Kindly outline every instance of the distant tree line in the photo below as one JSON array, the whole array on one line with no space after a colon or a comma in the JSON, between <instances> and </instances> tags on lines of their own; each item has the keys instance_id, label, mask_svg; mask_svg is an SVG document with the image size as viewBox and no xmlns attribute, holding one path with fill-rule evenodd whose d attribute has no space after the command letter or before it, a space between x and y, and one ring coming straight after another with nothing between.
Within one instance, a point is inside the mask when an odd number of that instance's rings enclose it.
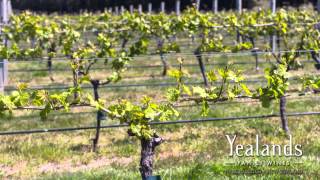
<instances>
[{"instance_id":1,"label":"distant tree line","mask_svg":"<svg viewBox=\"0 0 320 180\"><path fill-rule=\"evenodd\" d=\"M21 10L27 10L47 12L70 12L68 13L83 11L81 10L94 11L102 11L106 8L118 6L119 8L122 4L127 10L131 4L137 8L138 4L142 4L144 10L147 10L148 4L150 2L152 3L154 11L159 11L160 7L161 0L12 0L12 5L14 9ZM316 5L316 0L277 0L277 6L287 5L294 6L298 6L304 3L310 2ZM219 10L228 10L236 7L236 0L218 0L218 4ZM260 1L270 1L268 0L243 0L243 8L251 9ZM212 6L212 0L201 0L201 10L211 10ZM175 8L175 0L163 0L166 4L166 11L173 11ZM181 8L184 9L192 4L195 0L181 0Z\"/></svg>"}]
</instances>

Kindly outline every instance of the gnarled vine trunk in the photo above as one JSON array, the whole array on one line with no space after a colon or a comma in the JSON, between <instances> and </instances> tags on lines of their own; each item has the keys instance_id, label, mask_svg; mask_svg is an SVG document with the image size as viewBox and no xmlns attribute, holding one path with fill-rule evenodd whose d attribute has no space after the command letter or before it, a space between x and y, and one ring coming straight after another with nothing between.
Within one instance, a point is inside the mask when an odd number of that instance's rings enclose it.
<instances>
[{"instance_id":1,"label":"gnarled vine trunk","mask_svg":"<svg viewBox=\"0 0 320 180\"><path fill-rule=\"evenodd\" d=\"M314 51L311 51L311 55L312 59L316 62L315 66L317 70L320 70L320 58L318 53Z\"/></svg>"},{"instance_id":2,"label":"gnarled vine trunk","mask_svg":"<svg viewBox=\"0 0 320 180\"><path fill-rule=\"evenodd\" d=\"M164 55L163 48L164 40L158 40L158 45L157 43L158 48L160 51L160 55L161 61L163 65L163 69L162 76L166 76L167 74L168 68L168 64L167 60Z\"/></svg>"},{"instance_id":3,"label":"gnarled vine trunk","mask_svg":"<svg viewBox=\"0 0 320 180\"><path fill-rule=\"evenodd\" d=\"M278 31L276 38L278 38L276 40L277 44L277 48L280 55L281 49L281 44L280 37L281 37Z\"/></svg>"},{"instance_id":4,"label":"gnarled vine trunk","mask_svg":"<svg viewBox=\"0 0 320 180\"><path fill-rule=\"evenodd\" d=\"M166 76L167 74L168 68L168 64L166 58L164 56L163 52L160 52L160 55L161 61L163 65L163 69L162 76Z\"/></svg>"},{"instance_id":5,"label":"gnarled vine trunk","mask_svg":"<svg viewBox=\"0 0 320 180\"><path fill-rule=\"evenodd\" d=\"M51 81L54 81L54 79L52 75L52 57L49 57L47 62L47 66L50 78Z\"/></svg>"},{"instance_id":6,"label":"gnarled vine trunk","mask_svg":"<svg viewBox=\"0 0 320 180\"><path fill-rule=\"evenodd\" d=\"M78 87L79 83L78 82L79 74L77 70L73 70L73 87ZM74 97L75 101L77 98L78 100L79 94L78 92L74 92Z\"/></svg>"},{"instance_id":7,"label":"gnarled vine trunk","mask_svg":"<svg viewBox=\"0 0 320 180\"><path fill-rule=\"evenodd\" d=\"M123 50L125 48L127 43L128 43L128 39L126 38L124 38L122 42L121 47Z\"/></svg>"},{"instance_id":8,"label":"gnarled vine trunk","mask_svg":"<svg viewBox=\"0 0 320 180\"><path fill-rule=\"evenodd\" d=\"M98 110L97 115L97 119L96 134L94 139L93 140L93 152L96 152L99 139L100 136L101 122L104 118L104 113L100 110ZM94 97L95 101L98 101L100 97L99 96L98 89L100 85L100 81L98 80L91 80L91 83L93 87Z\"/></svg>"},{"instance_id":9,"label":"gnarled vine trunk","mask_svg":"<svg viewBox=\"0 0 320 180\"><path fill-rule=\"evenodd\" d=\"M73 87L75 88L79 86L79 81L78 83L80 72L79 74L79 69L75 67L72 68L73 82ZM72 56L70 57L72 61L72 66L70 67L74 66L78 66L77 65L79 62L79 60L75 58ZM78 100L79 96L79 92L77 91L75 91L74 94L74 100Z\"/></svg>"},{"instance_id":10,"label":"gnarled vine trunk","mask_svg":"<svg viewBox=\"0 0 320 180\"><path fill-rule=\"evenodd\" d=\"M252 51L253 55L255 58L256 68L255 66L257 72L259 69L259 64L258 51L259 49L255 47L255 41L253 37L251 37L249 38L251 43L253 47Z\"/></svg>"},{"instance_id":11,"label":"gnarled vine trunk","mask_svg":"<svg viewBox=\"0 0 320 180\"><path fill-rule=\"evenodd\" d=\"M280 116L281 120L282 128L286 133L286 134L290 134L290 131L288 125L288 121L286 115L286 98L287 97L284 96L280 97Z\"/></svg>"},{"instance_id":12,"label":"gnarled vine trunk","mask_svg":"<svg viewBox=\"0 0 320 180\"><path fill-rule=\"evenodd\" d=\"M48 61L47 62L47 66L51 81L55 81L54 80L52 76L52 57L53 59L52 55L49 55ZM56 51L56 45L54 44L52 44L48 50L48 53L55 53Z\"/></svg>"},{"instance_id":13,"label":"gnarled vine trunk","mask_svg":"<svg viewBox=\"0 0 320 180\"><path fill-rule=\"evenodd\" d=\"M238 29L237 31L237 37L236 35L237 41L238 43L242 43L243 39L242 41L242 36L240 32L239 31Z\"/></svg>"},{"instance_id":14,"label":"gnarled vine trunk","mask_svg":"<svg viewBox=\"0 0 320 180\"><path fill-rule=\"evenodd\" d=\"M143 138L139 141L141 141L141 152L140 169L139 169L141 174L142 180L146 180L149 176L152 176L153 170L153 161L155 152L155 148L159 145L164 141L163 138L159 137L156 135L150 139L147 139Z\"/></svg>"},{"instance_id":15,"label":"gnarled vine trunk","mask_svg":"<svg viewBox=\"0 0 320 180\"><path fill-rule=\"evenodd\" d=\"M49 57L47 63L48 70L51 76L52 73L52 57Z\"/></svg>"}]
</instances>

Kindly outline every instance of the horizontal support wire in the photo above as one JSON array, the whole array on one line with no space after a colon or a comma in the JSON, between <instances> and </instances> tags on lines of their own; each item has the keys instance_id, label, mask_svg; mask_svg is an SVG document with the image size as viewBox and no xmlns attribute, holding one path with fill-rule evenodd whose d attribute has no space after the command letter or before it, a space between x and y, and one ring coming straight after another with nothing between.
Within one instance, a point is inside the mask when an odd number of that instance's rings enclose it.
<instances>
[{"instance_id":1,"label":"horizontal support wire","mask_svg":"<svg viewBox=\"0 0 320 180\"><path fill-rule=\"evenodd\" d=\"M233 101L217 102L213 104L210 104L209 102L209 106L214 105L220 105L239 104L257 103L261 103L261 101L259 100L243 100L239 101ZM94 111L89 111L85 112L63 112L56 114L52 114L52 116L61 116L70 115L75 116L73 115L81 116L87 114L95 114L98 112ZM288 100L306 100L310 99L315 100L319 100L320 98L320 96L289 96L285 98ZM195 107L202 106L202 104L200 103L194 103L190 104L174 105L172 106L175 108L182 108ZM40 116L38 115L22 115L24 116L19 116L13 117L13 119L17 118L36 118ZM165 102L163 100L161 101L157 101L157 103Z\"/></svg>"},{"instance_id":2,"label":"horizontal support wire","mask_svg":"<svg viewBox=\"0 0 320 180\"><path fill-rule=\"evenodd\" d=\"M230 57L251 56L255 54L260 55L264 55L272 53L272 51L259 51L254 53L251 51L243 51L241 52L236 52L238 53L230 52L204 52L200 54L204 57L208 57L225 56ZM68 58L70 57L62 56L58 58L53 58L50 60L48 60L48 57L33 57L35 58L29 60L27 59L11 59L14 63L31 62L37 62L58 61L66 61L70 59ZM170 52L172 53L168 53L164 54L165 57L169 57L174 56L178 57L182 56L187 57L191 57L195 56L194 53L180 53ZM316 50L297 50L293 51L289 50L284 50L275 52L276 54L281 53L302 53L315 52L319 52ZM132 58L135 60L138 58L149 58L157 56L160 56L160 54L152 54L148 55L134 56L132 57L128 56L125 58ZM91 61L100 60L107 60L105 59L112 60L116 58L106 57L104 58L85 58L80 60L84 60ZM63 58L67 58L69 59L61 59Z\"/></svg>"},{"instance_id":3,"label":"horizontal support wire","mask_svg":"<svg viewBox=\"0 0 320 180\"><path fill-rule=\"evenodd\" d=\"M102 88L117 88L136 87L161 87L174 86L178 84L176 83L152 83L148 84L128 84L110 85L106 85L99 87ZM26 89L29 90L62 90L72 88L72 86L49 86L45 87L41 86L36 86ZM13 87L7 87L6 86L5 91L14 91L18 89L14 87ZM192 85L203 84L203 82L189 82L184 84ZM93 87L89 86L83 86L82 89L90 89Z\"/></svg>"},{"instance_id":4,"label":"horizontal support wire","mask_svg":"<svg viewBox=\"0 0 320 180\"><path fill-rule=\"evenodd\" d=\"M27 72L31 72L48 71L48 69L20 69L16 68L18 69L9 69L9 72L18 73ZM164 66L162 65L137 65L133 66L127 66L126 68L130 69L151 68L160 68ZM253 60L250 62L232 62L232 64L239 65L254 65L257 63ZM228 62L216 63L212 62L214 63L208 63L204 64L207 66L214 65L226 65L227 63ZM104 67L106 68L100 67L95 67L97 68L92 68L89 70L109 70L112 68L110 67ZM56 71L65 72L70 71L73 69L69 68L70 69L64 68L66 69L52 69L49 71ZM183 64L183 67L192 67L199 66L199 64ZM299 62L302 63L316 63L312 60L303 60ZM269 64L272 62L266 61L262 61L258 63L261 64ZM174 64L169 66L173 67L180 67L180 65L178 64ZM137 76L140 77L145 77L143 76ZM125 76L124 78L126 78Z\"/></svg>"},{"instance_id":5,"label":"horizontal support wire","mask_svg":"<svg viewBox=\"0 0 320 180\"><path fill-rule=\"evenodd\" d=\"M166 83L154 83L134 84L123 84L103 85L99 87L102 88L106 88L104 89L115 88L120 88L139 87L166 87L175 86L178 84L175 82L171 82L173 83L168 82ZM26 89L28 90L63 90L72 88L74 86L65 85L62 85L58 86L33 86ZM241 82L243 83L253 84L258 83L266 83L267 81L263 79L264 80L245 80ZM203 81L198 81L200 82L189 82L183 83L186 85L199 85L203 84ZM5 86L5 91L9 92L18 90L16 87L8 86L6 88ZM90 89L93 87L89 85L85 86L80 87L83 89ZM290 81L297 81L300 79L296 78L291 78ZM223 82L215 82L212 84L220 84ZM235 82L231 82L229 83L233 83Z\"/></svg>"},{"instance_id":6,"label":"horizontal support wire","mask_svg":"<svg viewBox=\"0 0 320 180\"><path fill-rule=\"evenodd\" d=\"M199 123L209 122L220 121L230 121L239 120L260 119L264 119L276 117L280 117L280 115L278 114L269 114L265 115L243 116L238 117L234 117L214 118L199 119L191 120L182 120L172 121L158 122L154 122L148 123L151 125L165 125L178 124ZM96 129L96 126L87 126L85 127L79 127L61 128L39 129L30 130L12 131L8 131L0 132L0 136L7 135L15 135L32 134L39 133L60 132L76 131L83 130L91 130ZM299 112L297 113L290 113L286 114L286 116L291 117L306 116L315 115L320 115L320 112ZM101 126L102 129L108 129L115 128L126 127L129 125L127 124L119 124L117 125L111 125Z\"/></svg>"},{"instance_id":7,"label":"horizontal support wire","mask_svg":"<svg viewBox=\"0 0 320 180\"><path fill-rule=\"evenodd\" d=\"M180 40L176 40L172 41L177 43L181 49L185 48L189 48L194 46L196 48L200 44L202 43L196 42L192 42L191 39L181 38L176 38ZM264 40L262 39L256 39L255 42L256 44L260 44L260 43L264 44ZM156 49L159 47L156 45L148 45L148 48L151 49ZM225 42L224 45L229 45L231 46L235 44L232 42ZM122 49L121 45L114 45L116 46L112 46L116 49ZM55 56L58 58L62 58L67 56L61 55ZM149 56L150 55L158 55L154 52L150 52ZM274 40L281 40L281 38L278 38ZM202 38L200 37L196 37L200 39ZM42 58L40 57L34 57L37 58ZM49 57L45 57L43 58L47 58ZM153 39L156 40L158 39ZM164 54L166 54L165 52ZM54 57L53 59L55 59ZM18 59L17 61L19 61Z\"/></svg>"}]
</instances>

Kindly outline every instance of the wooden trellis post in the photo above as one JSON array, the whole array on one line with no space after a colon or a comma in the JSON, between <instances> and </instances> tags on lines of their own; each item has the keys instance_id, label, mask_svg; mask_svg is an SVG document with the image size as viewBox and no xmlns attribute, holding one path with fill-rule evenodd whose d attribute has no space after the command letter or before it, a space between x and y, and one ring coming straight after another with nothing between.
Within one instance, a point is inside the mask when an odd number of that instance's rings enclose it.
<instances>
[{"instance_id":1,"label":"wooden trellis post","mask_svg":"<svg viewBox=\"0 0 320 180\"><path fill-rule=\"evenodd\" d=\"M242 0L236 0L236 8L239 14L243 13L242 12ZM242 39L241 35L237 29L237 41L238 43L242 43Z\"/></svg>"},{"instance_id":2,"label":"wooden trellis post","mask_svg":"<svg viewBox=\"0 0 320 180\"><path fill-rule=\"evenodd\" d=\"M270 38L270 45L273 53L274 51L275 53L276 47L277 37L274 33ZM276 13L276 0L270 0L270 7L273 15L274 14Z\"/></svg>"},{"instance_id":3,"label":"wooden trellis post","mask_svg":"<svg viewBox=\"0 0 320 180\"><path fill-rule=\"evenodd\" d=\"M272 13L275 13L276 11L276 0L270 0L270 6ZM318 0L318 2L319 2L319 1Z\"/></svg>"},{"instance_id":4,"label":"wooden trellis post","mask_svg":"<svg viewBox=\"0 0 320 180\"><path fill-rule=\"evenodd\" d=\"M120 7L120 10L121 14L125 12L125 9L123 5Z\"/></svg>"},{"instance_id":5,"label":"wooden trellis post","mask_svg":"<svg viewBox=\"0 0 320 180\"><path fill-rule=\"evenodd\" d=\"M178 15L179 17L180 13L180 9L181 1L180 0L176 0L176 15Z\"/></svg>"},{"instance_id":6,"label":"wooden trellis post","mask_svg":"<svg viewBox=\"0 0 320 180\"><path fill-rule=\"evenodd\" d=\"M161 12L164 13L165 13L165 2L163 0L161 3Z\"/></svg>"},{"instance_id":7,"label":"wooden trellis post","mask_svg":"<svg viewBox=\"0 0 320 180\"><path fill-rule=\"evenodd\" d=\"M196 8L199 12L200 8L200 0L196 0Z\"/></svg>"},{"instance_id":8,"label":"wooden trellis post","mask_svg":"<svg viewBox=\"0 0 320 180\"><path fill-rule=\"evenodd\" d=\"M218 0L212 0L212 11L215 13L219 12L218 11Z\"/></svg>"},{"instance_id":9,"label":"wooden trellis post","mask_svg":"<svg viewBox=\"0 0 320 180\"><path fill-rule=\"evenodd\" d=\"M8 0L1 0L1 9L0 7L1 15L1 23L8 23L10 14L9 13L13 11L11 10L9 10L9 6L10 6L12 5L8 5L12 2Z\"/></svg>"},{"instance_id":10,"label":"wooden trellis post","mask_svg":"<svg viewBox=\"0 0 320 180\"><path fill-rule=\"evenodd\" d=\"M132 14L134 12L134 8L132 4L129 6L130 13Z\"/></svg>"},{"instance_id":11,"label":"wooden trellis post","mask_svg":"<svg viewBox=\"0 0 320 180\"><path fill-rule=\"evenodd\" d=\"M4 88L8 83L8 61L6 59L2 59L1 61L0 59L0 93L3 92L4 92Z\"/></svg>"},{"instance_id":12,"label":"wooden trellis post","mask_svg":"<svg viewBox=\"0 0 320 180\"><path fill-rule=\"evenodd\" d=\"M13 14L12 6L11 1L12 0L8 0L7 3L8 9L7 7L8 14L9 16Z\"/></svg>"},{"instance_id":13,"label":"wooden trellis post","mask_svg":"<svg viewBox=\"0 0 320 180\"><path fill-rule=\"evenodd\" d=\"M9 0L1 0L0 9L1 22L1 26L3 25L7 25L9 21L9 18L12 13L11 1ZM7 59L0 59L0 92L4 92L4 88L8 83L8 63ZM4 39L2 43L5 45L8 43L6 39Z\"/></svg>"},{"instance_id":14,"label":"wooden trellis post","mask_svg":"<svg viewBox=\"0 0 320 180\"><path fill-rule=\"evenodd\" d=\"M242 0L236 0L236 8L239 13L243 12L242 11Z\"/></svg>"},{"instance_id":15,"label":"wooden trellis post","mask_svg":"<svg viewBox=\"0 0 320 180\"><path fill-rule=\"evenodd\" d=\"M117 6L115 6L115 14L118 15L119 15L119 7Z\"/></svg>"},{"instance_id":16,"label":"wooden trellis post","mask_svg":"<svg viewBox=\"0 0 320 180\"><path fill-rule=\"evenodd\" d=\"M148 13L151 14L152 12L152 3L148 3Z\"/></svg>"},{"instance_id":17,"label":"wooden trellis post","mask_svg":"<svg viewBox=\"0 0 320 180\"><path fill-rule=\"evenodd\" d=\"M139 4L138 6L138 10L139 14L142 14L143 9L142 8L142 4Z\"/></svg>"}]
</instances>

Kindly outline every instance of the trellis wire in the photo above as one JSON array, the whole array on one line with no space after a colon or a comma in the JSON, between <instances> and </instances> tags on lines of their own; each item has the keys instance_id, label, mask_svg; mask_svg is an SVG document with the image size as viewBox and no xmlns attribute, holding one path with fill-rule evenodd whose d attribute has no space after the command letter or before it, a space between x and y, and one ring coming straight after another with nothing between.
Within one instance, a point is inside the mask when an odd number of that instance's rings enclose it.
<instances>
[{"instance_id":1,"label":"trellis wire","mask_svg":"<svg viewBox=\"0 0 320 180\"><path fill-rule=\"evenodd\" d=\"M173 41L178 43L180 48L188 48L195 45L197 46L198 42L191 43L190 41L192 40L182 37L184 38L176 38L180 40L176 41ZM262 39L259 39L255 40L256 45L257 44L262 43L264 43L264 40ZM156 45L149 45L148 48L153 49L157 49L158 46ZM224 45L234 45L234 42L225 42ZM114 48L118 49L122 49L121 45L115 45ZM151 39L156 41L158 39L156 38L151 38ZM277 40L281 40L281 38L277 38L279 39L275 39ZM83 38L87 38L89 37L85 37ZM29 43L25 44L28 45L28 44ZM1 33L0 35L1 37Z\"/></svg>"},{"instance_id":2,"label":"trellis wire","mask_svg":"<svg viewBox=\"0 0 320 180\"><path fill-rule=\"evenodd\" d=\"M261 101L259 100L243 100L239 101L234 101L218 102L213 104L218 105L223 105L236 104L240 104L257 103L261 103ZM95 114L98 112L94 111L87 111L85 112L64 112L56 114L53 114L53 116L71 115L74 116L74 115L81 116L85 114ZM319 100L320 98L320 97L314 96L289 96L288 95L287 100L308 100L310 99L315 100ZM199 103L192 103L194 104L177 105L173 105L173 107L178 108L197 107L201 106L203 104ZM25 118L36 118L40 116L38 115L25 115L21 116L17 116L12 118L20 118L18 119ZM159 103L164 102L162 101L156 101ZM209 103L209 106L214 105Z\"/></svg>"},{"instance_id":3,"label":"trellis wire","mask_svg":"<svg viewBox=\"0 0 320 180\"><path fill-rule=\"evenodd\" d=\"M175 82L171 82L173 83L166 82L168 83L154 83L134 84L122 84L104 85L99 88L119 88L138 87L162 87L175 86L178 84ZM46 86L48 87L42 86L33 86L28 88L27 90L62 90L71 88L74 86L62 85L60 86ZM248 83L253 83L251 84L258 83L265 83L268 81L264 80L246 80L241 82ZM198 82L187 82L184 84L189 85L196 85L203 84L202 80ZM5 91L13 91L17 90L17 88L10 86L12 87L7 86L5 89ZM90 89L93 87L89 86L83 86L80 88L85 89ZM300 80L297 78L292 78L288 80L295 81ZM213 84L219 84L222 82L216 82ZM230 82L233 83L235 82Z\"/></svg>"},{"instance_id":4,"label":"trellis wire","mask_svg":"<svg viewBox=\"0 0 320 180\"><path fill-rule=\"evenodd\" d=\"M209 57L223 56L232 57L236 57L253 55L253 52L249 51L245 51L247 52L239 52L235 53L229 52L214 52L208 53L210 52L201 53L202 56ZM44 61L44 62L48 61L48 57L35 57L35 59L31 59L31 60L24 59L14 60L15 63L20 62L33 62L31 61L39 62ZM173 52L165 54L166 57L175 56L179 57L182 56L191 56L195 56L194 53L178 53ZM319 52L315 50L297 50L293 51L289 50L281 50L283 51L278 51L275 53L286 53L290 52L295 53ZM144 55L131 57L127 56L127 58L135 58L133 59L140 58L145 58L159 56L159 54L151 54L149 55ZM112 60L116 58L107 57L105 58L85 58L80 60L89 60L87 61L94 60L107 60L105 59ZM264 55L272 53L271 51L257 51L259 52L255 52L255 54L262 55ZM65 61L70 59L60 59L64 57L69 58L65 56L61 56L61 58L54 58L49 61L64 61ZM40 58L45 58L43 59Z\"/></svg>"},{"instance_id":5,"label":"trellis wire","mask_svg":"<svg viewBox=\"0 0 320 180\"><path fill-rule=\"evenodd\" d=\"M14 73L23 72L35 72L44 71L48 71L48 69L20 69L16 68L18 69L10 69L9 72L16 72ZM164 66L162 65L138 65L134 66L128 66L125 68L131 69L150 68L160 68ZM234 62L231 64L246 65L253 65L257 63L252 61L253 62L247 61L249 62ZM209 63L205 64L206 66L219 65L224 65L228 64L226 62L216 63L212 62L214 63ZM104 68L98 67L94 68L89 69L91 70L107 70L112 68L110 67L106 67ZM64 72L71 71L71 69L70 69L64 68L66 69L51 69L51 71L60 71ZM183 64L184 67L190 67L199 66L199 64ZM314 63L314 61L312 60L302 60L301 63ZM264 62L259 62L259 64L270 64L270 62L266 61L262 61ZM171 67L178 67L181 65L176 64L172 64ZM139 77L141 77L140 75Z\"/></svg>"},{"instance_id":6,"label":"trellis wire","mask_svg":"<svg viewBox=\"0 0 320 180\"><path fill-rule=\"evenodd\" d=\"M281 115L277 114L268 114L266 115L244 116L236 117L214 118L199 119L191 120L179 120L175 121L155 122L148 123L151 125L165 125L178 124L199 123L209 122L220 121L230 121L239 120L260 119L265 119L269 118L278 117ZM0 136L7 135L13 135L32 134L39 133L60 132L74 131L85 130L93 130L97 128L94 126L87 126L85 127L78 127L62 128L40 129L29 130L13 131L8 131L0 132ZM300 112L298 113L290 113L286 114L286 116L291 117L305 116L316 115L320 115L320 112ZM101 126L101 129L108 129L115 128L126 127L129 125L127 124L119 124L117 125L113 125Z\"/></svg>"}]
</instances>

